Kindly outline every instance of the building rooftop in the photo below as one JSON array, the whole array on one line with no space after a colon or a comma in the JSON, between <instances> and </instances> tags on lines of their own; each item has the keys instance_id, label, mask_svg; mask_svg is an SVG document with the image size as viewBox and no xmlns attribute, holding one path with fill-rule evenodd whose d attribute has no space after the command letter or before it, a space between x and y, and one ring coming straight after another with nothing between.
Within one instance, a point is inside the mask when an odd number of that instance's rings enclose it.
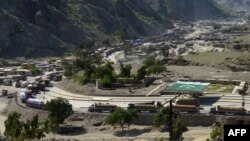
<instances>
[{"instance_id":1,"label":"building rooftop","mask_svg":"<svg viewBox=\"0 0 250 141\"><path fill-rule=\"evenodd\" d=\"M211 84L209 83L193 82L187 82L177 81L177 82L170 84L168 88L167 89L167 90L172 91L188 92L201 92L205 89L206 89L207 86Z\"/></svg>"}]
</instances>

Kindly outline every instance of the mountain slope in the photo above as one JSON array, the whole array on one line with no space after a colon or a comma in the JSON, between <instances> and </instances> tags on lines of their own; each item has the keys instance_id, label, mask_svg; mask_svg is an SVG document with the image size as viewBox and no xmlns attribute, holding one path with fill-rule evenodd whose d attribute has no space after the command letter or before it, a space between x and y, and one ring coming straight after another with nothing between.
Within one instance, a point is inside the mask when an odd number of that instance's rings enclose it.
<instances>
[{"instance_id":1,"label":"mountain slope","mask_svg":"<svg viewBox=\"0 0 250 141\"><path fill-rule=\"evenodd\" d=\"M216 18L222 16L223 12L210 0L76 0L70 3L59 0L0 0L0 41L1 55L4 57L23 56L26 50L32 50L33 57L34 56L61 55L68 50L69 50L76 44L87 38L102 39L113 36L118 31L123 31L127 38L137 38L143 36L150 36L150 35L162 32L167 28L173 28L172 19L185 21L192 20L210 18Z\"/></svg>"},{"instance_id":2,"label":"mountain slope","mask_svg":"<svg viewBox=\"0 0 250 141\"><path fill-rule=\"evenodd\" d=\"M225 14L216 3L212 0L146 0L155 10L169 18L174 19L184 19L189 20L208 19L214 19L220 17L225 16Z\"/></svg>"},{"instance_id":3,"label":"mountain slope","mask_svg":"<svg viewBox=\"0 0 250 141\"><path fill-rule=\"evenodd\" d=\"M229 9L239 11L245 11L250 12L250 0L215 0L215 1Z\"/></svg>"}]
</instances>

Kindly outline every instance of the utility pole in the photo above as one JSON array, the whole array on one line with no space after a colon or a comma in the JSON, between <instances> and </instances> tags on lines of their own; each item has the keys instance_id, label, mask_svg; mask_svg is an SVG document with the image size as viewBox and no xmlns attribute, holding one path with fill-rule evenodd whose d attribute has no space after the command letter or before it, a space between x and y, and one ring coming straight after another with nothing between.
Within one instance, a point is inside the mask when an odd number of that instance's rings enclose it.
<instances>
[{"instance_id":1,"label":"utility pole","mask_svg":"<svg viewBox=\"0 0 250 141\"><path fill-rule=\"evenodd\" d=\"M242 108L244 111L245 107L244 109L245 105L245 101L244 96L245 94L243 90L242 92ZM244 124L244 113L243 115L243 119L242 124Z\"/></svg>"},{"instance_id":2,"label":"utility pole","mask_svg":"<svg viewBox=\"0 0 250 141\"><path fill-rule=\"evenodd\" d=\"M172 122L173 118L172 120L172 113L173 115L172 110L172 98L169 102L169 119L170 117L169 124L169 134L170 140L172 140L173 134L173 129L172 124L173 126L173 120Z\"/></svg>"},{"instance_id":3,"label":"utility pole","mask_svg":"<svg viewBox=\"0 0 250 141\"><path fill-rule=\"evenodd\" d=\"M169 136L170 140L172 140L173 134L173 114L176 114L174 113L173 112L172 106L173 100L174 100L182 95L180 94L177 95L173 98L168 101L166 101L163 105L162 103L163 106L168 103L169 103L169 121L168 125L169 129Z\"/></svg>"}]
</instances>

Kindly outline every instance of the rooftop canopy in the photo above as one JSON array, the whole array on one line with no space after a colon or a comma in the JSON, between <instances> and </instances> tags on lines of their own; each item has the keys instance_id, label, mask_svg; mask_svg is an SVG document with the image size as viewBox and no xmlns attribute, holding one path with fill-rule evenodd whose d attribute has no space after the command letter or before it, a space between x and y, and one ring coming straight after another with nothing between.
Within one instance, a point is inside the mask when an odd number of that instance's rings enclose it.
<instances>
[{"instance_id":1,"label":"rooftop canopy","mask_svg":"<svg viewBox=\"0 0 250 141\"><path fill-rule=\"evenodd\" d=\"M169 85L168 91L172 91L187 92L202 92L210 83L193 82L186 82L178 81Z\"/></svg>"}]
</instances>

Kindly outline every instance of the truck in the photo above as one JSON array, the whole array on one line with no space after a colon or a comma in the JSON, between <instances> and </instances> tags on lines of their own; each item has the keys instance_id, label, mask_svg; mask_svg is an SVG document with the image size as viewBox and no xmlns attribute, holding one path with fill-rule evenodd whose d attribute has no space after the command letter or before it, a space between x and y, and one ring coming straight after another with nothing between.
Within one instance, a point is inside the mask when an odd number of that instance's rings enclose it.
<instances>
[{"instance_id":1,"label":"truck","mask_svg":"<svg viewBox=\"0 0 250 141\"><path fill-rule=\"evenodd\" d=\"M215 114L223 114L238 115L242 115L247 113L246 109L242 107L234 107L220 106L220 105L216 107L213 107L210 109L210 113Z\"/></svg>"},{"instance_id":2,"label":"truck","mask_svg":"<svg viewBox=\"0 0 250 141\"><path fill-rule=\"evenodd\" d=\"M88 109L89 112L112 112L116 110L117 106L118 105L112 105L108 103L104 104L106 103L95 103L91 105Z\"/></svg>"},{"instance_id":3,"label":"truck","mask_svg":"<svg viewBox=\"0 0 250 141\"><path fill-rule=\"evenodd\" d=\"M192 105L200 107L199 106L199 100L196 98L181 98L183 99L178 99L176 102L177 105Z\"/></svg>"},{"instance_id":4,"label":"truck","mask_svg":"<svg viewBox=\"0 0 250 141\"><path fill-rule=\"evenodd\" d=\"M126 109L131 110L132 109L137 111L138 112L147 112L154 113L158 111L159 111L160 107L156 105L152 104L128 104L128 108Z\"/></svg>"},{"instance_id":5,"label":"truck","mask_svg":"<svg viewBox=\"0 0 250 141\"><path fill-rule=\"evenodd\" d=\"M159 101L149 101L151 102L138 103L134 103L132 104L139 105L155 105L159 107L163 107L162 103Z\"/></svg>"},{"instance_id":6,"label":"truck","mask_svg":"<svg viewBox=\"0 0 250 141\"><path fill-rule=\"evenodd\" d=\"M26 92L20 92L19 96L22 103L26 103L27 99L27 95Z\"/></svg>"},{"instance_id":7,"label":"truck","mask_svg":"<svg viewBox=\"0 0 250 141\"><path fill-rule=\"evenodd\" d=\"M44 102L41 100L32 98L28 98L30 99L27 99L26 104L26 106L34 108L43 109L44 105Z\"/></svg>"},{"instance_id":8,"label":"truck","mask_svg":"<svg viewBox=\"0 0 250 141\"><path fill-rule=\"evenodd\" d=\"M172 105L172 108L173 112L178 113L199 113L199 107L192 105Z\"/></svg>"},{"instance_id":9,"label":"truck","mask_svg":"<svg viewBox=\"0 0 250 141\"><path fill-rule=\"evenodd\" d=\"M16 96L16 92L12 92L7 94L7 98L12 98Z\"/></svg>"},{"instance_id":10,"label":"truck","mask_svg":"<svg viewBox=\"0 0 250 141\"><path fill-rule=\"evenodd\" d=\"M130 109L136 110L138 112L148 112L153 113L159 111L160 108L164 106L160 103L162 102L151 101L153 102L139 103L132 103L128 104L128 109L127 107L128 111Z\"/></svg>"},{"instance_id":11,"label":"truck","mask_svg":"<svg viewBox=\"0 0 250 141\"><path fill-rule=\"evenodd\" d=\"M28 96L27 89L21 89L19 95L19 97L22 103L26 103L26 102L28 98Z\"/></svg>"},{"instance_id":12,"label":"truck","mask_svg":"<svg viewBox=\"0 0 250 141\"><path fill-rule=\"evenodd\" d=\"M4 90L6 89L2 90L2 96L7 96L8 92L8 90Z\"/></svg>"}]
</instances>

